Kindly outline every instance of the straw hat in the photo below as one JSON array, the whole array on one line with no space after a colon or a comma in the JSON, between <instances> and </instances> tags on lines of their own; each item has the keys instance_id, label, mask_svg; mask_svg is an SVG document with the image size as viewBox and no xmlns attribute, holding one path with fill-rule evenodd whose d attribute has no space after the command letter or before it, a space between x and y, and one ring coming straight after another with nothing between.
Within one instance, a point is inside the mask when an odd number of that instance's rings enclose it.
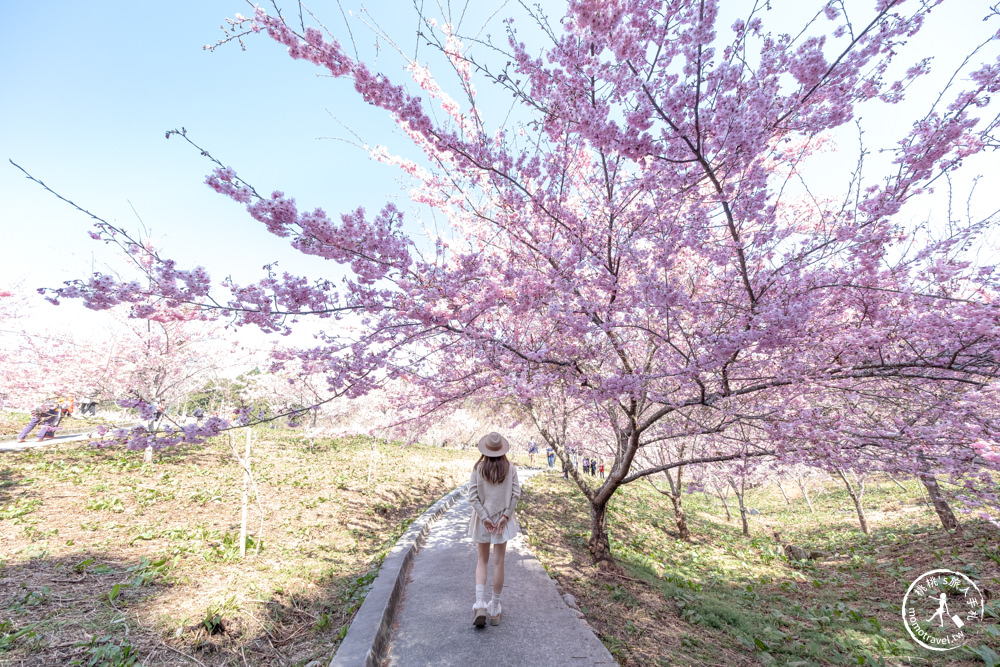
<instances>
[{"instance_id":1,"label":"straw hat","mask_svg":"<svg viewBox=\"0 0 1000 667\"><path fill-rule=\"evenodd\" d=\"M495 432L491 432L480 439L477 446L480 452L487 457L499 457L505 455L508 451L510 446L506 438Z\"/></svg>"}]
</instances>

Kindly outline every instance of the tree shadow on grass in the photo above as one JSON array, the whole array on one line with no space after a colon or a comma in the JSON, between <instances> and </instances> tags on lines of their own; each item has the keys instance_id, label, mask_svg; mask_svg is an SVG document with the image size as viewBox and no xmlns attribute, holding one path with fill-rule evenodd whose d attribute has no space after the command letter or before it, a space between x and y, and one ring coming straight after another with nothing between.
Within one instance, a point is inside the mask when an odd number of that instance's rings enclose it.
<instances>
[{"instance_id":1,"label":"tree shadow on grass","mask_svg":"<svg viewBox=\"0 0 1000 667\"><path fill-rule=\"evenodd\" d=\"M13 500L15 490L22 486L27 486L32 480L21 471L13 467L5 466L0 466L0 505L5 505Z\"/></svg>"},{"instance_id":2,"label":"tree shadow on grass","mask_svg":"<svg viewBox=\"0 0 1000 667\"><path fill-rule=\"evenodd\" d=\"M609 514L609 529L619 570L602 571L589 565L587 550L586 502L561 479L553 483L527 490L527 531L545 552L544 558L566 590L571 591L607 647L626 664L658 664L659 657L669 653L672 664L856 664L863 658L866 664L900 664L915 652L898 614L908 583L922 571L919 557L936 558L934 547L900 525L875 526L871 537L860 535L847 512L842 520L817 526L798 525L784 536L798 545L823 549L828 543L856 547L857 564L836 556L800 564L787 562L772 536L757 525L750 540L739 535L738 518L727 525L722 517L703 518L696 511L688 515L699 545L660 539L673 518L668 508L630 501ZM967 550L954 553L953 536L944 535L949 548L938 550L945 559L971 561ZM978 556L982 577L997 576L991 560ZM972 665L969 658L956 651L949 659ZM975 641L992 646L991 639L977 637ZM688 558L691 549L698 551L698 558ZM919 530L935 530L925 522ZM906 567L899 565L898 556L903 556Z\"/></svg>"},{"instance_id":3,"label":"tree shadow on grass","mask_svg":"<svg viewBox=\"0 0 1000 667\"><path fill-rule=\"evenodd\" d=\"M218 439L203 446L180 446L156 453L153 464L144 463L142 452L93 448L81 443L49 446L0 459L9 466L3 510L18 510L0 519L0 664L49 665L126 663L126 651L144 665L303 664L313 660L327 661L339 644L370 583L369 563L377 562L413 517L451 488L444 475L411 475L400 459L381 457L378 470L388 479L367 474L366 450L322 458L317 454L338 448L318 446L309 457L277 440L254 452L267 523L260 555L251 547L245 560L239 559L239 524L232 500L240 498L240 470L226 442Z\"/></svg>"},{"instance_id":4,"label":"tree shadow on grass","mask_svg":"<svg viewBox=\"0 0 1000 667\"><path fill-rule=\"evenodd\" d=\"M183 582L173 580L175 572L171 560L124 559L105 553L83 551L59 558L45 557L43 552L0 568L0 664L16 664L31 667L77 664L124 665L132 655L141 665L213 665L236 664L279 665L304 663L314 659L328 660L339 644L370 583L372 576L320 576L310 590L298 592L278 590L268 597L248 597L231 586L216 590L198 602L184 599Z\"/></svg>"},{"instance_id":5,"label":"tree shadow on grass","mask_svg":"<svg viewBox=\"0 0 1000 667\"><path fill-rule=\"evenodd\" d=\"M769 584L713 578L707 582L668 570L661 574L642 564L619 560L627 576L619 580L605 582L607 604L600 610L604 616L622 619L615 625L627 631L618 633L617 641L628 642L629 617L635 614L634 607L651 592L668 604L672 601L680 621L686 626L684 634L692 658L714 662L722 655L735 650L745 657L754 656L754 663L795 664L879 664L880 659L893 660L904 645L896 642L907 639L901 625L891 625L897 613L895 606L899 601L892 597L893 613L881 613L881 607L867 598L841 597L838 587L819 588L800 582L789 568L789 577L776 579ZM881 624L871 619L881 616Z\"/></svg>"}]
</instances>

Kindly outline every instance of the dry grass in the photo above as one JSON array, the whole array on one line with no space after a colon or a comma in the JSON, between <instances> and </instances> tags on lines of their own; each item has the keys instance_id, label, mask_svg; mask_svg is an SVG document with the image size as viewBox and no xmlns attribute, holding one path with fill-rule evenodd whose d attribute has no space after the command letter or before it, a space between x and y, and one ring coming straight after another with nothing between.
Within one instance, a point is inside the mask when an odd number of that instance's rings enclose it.
<instances>
[{"instance_id":1,"label":"dry grass","mask_svg":"<svg viewBox=\"0 0 1000 667\"><path fill-rule=\"evenodd\" d=\"M22 413L0 410L0 436L5 435L14 435L20 432L26 423L29 417L26 413Z\"/></svg>"},{"instance_id":2,"label":"dry grass","mask_svg":"<svg viewBox=\"0 0 1000 667\"><path fill-rule=\"evenodd\" d=\"M251 504L248 558L239 559L241 472L225 438L197 448L177 448L157 454L152 464L143 463L143 452L94 449L84 443L68 443L4 455L0 462L0 665L110 664L184 665L288 665L329 658L340 641L386 551L425 508L467 478L472 454L424 447L371 446L371 441L317 441L314 447L296 436L261 430L255 434L253 464L265 521L260 535L260 511Z\"/></svg>"}]
</instances>

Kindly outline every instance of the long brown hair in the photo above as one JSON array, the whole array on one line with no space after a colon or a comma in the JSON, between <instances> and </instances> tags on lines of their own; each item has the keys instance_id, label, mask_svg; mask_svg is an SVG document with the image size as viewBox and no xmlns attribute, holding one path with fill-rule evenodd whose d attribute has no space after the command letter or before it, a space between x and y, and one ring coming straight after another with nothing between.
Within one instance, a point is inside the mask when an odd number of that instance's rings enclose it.
<instances>
[{"instance_id":1,"label":"long brown hair","mask_svg":"<svg viewBox=\"0 0 1000 667\"><path fill-rule=\"evenodd\" d=\"M505 480L509 470L509 462L506 455L495 457L488 457L482 454L480 458L475 464L474 469L478 469L481 476L484 480L492 484L500 484Z\"/></svg>"}]
</instances>

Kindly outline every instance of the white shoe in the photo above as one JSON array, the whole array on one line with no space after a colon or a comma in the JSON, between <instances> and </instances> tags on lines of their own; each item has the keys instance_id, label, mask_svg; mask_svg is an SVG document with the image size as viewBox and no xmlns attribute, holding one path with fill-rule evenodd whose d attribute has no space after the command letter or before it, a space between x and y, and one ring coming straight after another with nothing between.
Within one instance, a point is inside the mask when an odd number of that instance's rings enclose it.
<instances>
[{"instance_id":1,"label":"white shoe","mask_svg":"<svg viewBox=\"0 0 1000 667\"><path fill-rule=\"evenodd\" d=\"M486 612L490 625L497 626L500 622L501 606L500 602L491 600L488 605Z\"/></svg>"},{"instance_id":2,"label":"white shoe","mask_svg":"<svg viewBox=\"0 0 1000 667\"><path fill-rule=\"evenodd\" d=\"M474 605L473 612L474 613L473 624L477 627L482 627L486 624L487 616L487 604L481 600L477 600Z\"/></svg>"}]
</instances>

